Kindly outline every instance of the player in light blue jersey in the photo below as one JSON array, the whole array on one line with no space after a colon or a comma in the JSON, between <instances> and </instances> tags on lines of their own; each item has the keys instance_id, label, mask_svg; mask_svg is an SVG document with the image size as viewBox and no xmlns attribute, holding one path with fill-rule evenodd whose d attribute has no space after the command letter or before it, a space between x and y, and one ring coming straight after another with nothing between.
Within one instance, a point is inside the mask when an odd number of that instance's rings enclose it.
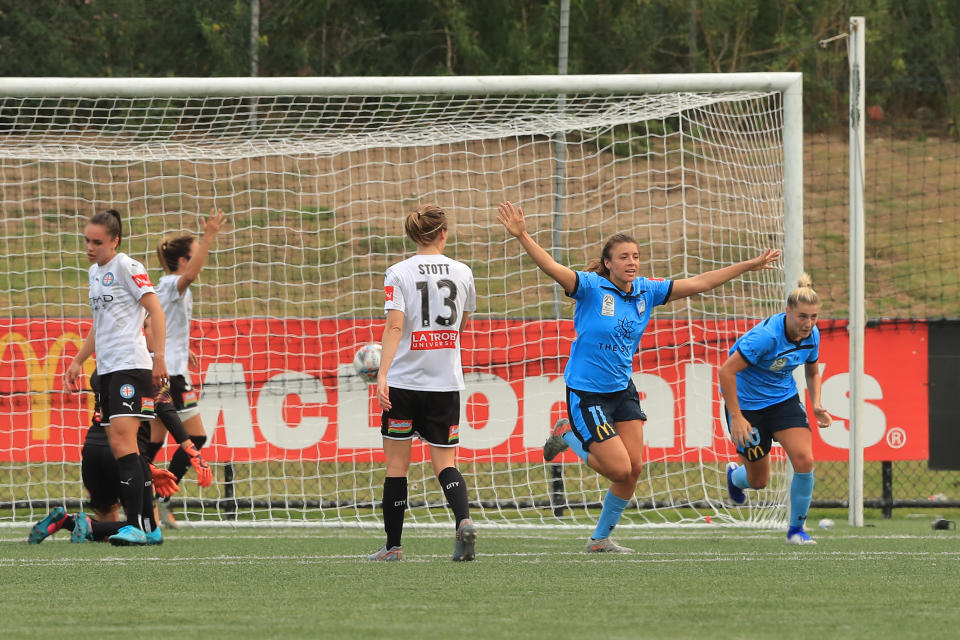
<instances>
[{"instance_id":1,"label":"player in light blue jersey","mask_svg":"<svg viewBox=\"0 0 960 640\"><path fill-rule=\"evenodd\" d=\"M816 325L821 304L808 275L803 273L796 288L788 297L785 312L767 318L738 339L730 350L730 357L719 369L719 380L726 408L728 429L740 455L741 464L729 463L727 469L728 490L732 501L737 504L745 502L744 488L762 489L768 484L770 473L769 451L775 438L783 447L794 469L790 492L790 520L787 536L788 544L815 544L803 528L811 500L814 485L812 439L805 409L792 374L798 366L803 364L808 392L819 427L828 427L833 420L821 404L821 378L818 362L820 338Z\"/></svg>"},{"instance_id":2,"label":"player in light blue jersey","mask_svg":"<svg viewBox=\"0 0 960 640\"><path fill-rule=\"evenodd\" d=\"M638 393L631 379L633 358L654 307L712 289L748 271L766 268L779 257L779 251L769 250L755 258L693 277L673 281L639 277L640 257L638 242L626 234L613 235L603 247L601 257L592 261L585 271L575 271L558 263L527 233L522 209L508 202L499 205L498 219L540 268L558 283L575 302L574 325L577 336L573 344L564 375L567 388L568 421L560 421L549 442L559 442L560 446L544 452L548 461L567 446L592 468L611 481L596 529L587 544L587 552L632 552L611 540L610 535L635 491L642 466L644 414L640 406Z\"/></svg>"}]
</instances>

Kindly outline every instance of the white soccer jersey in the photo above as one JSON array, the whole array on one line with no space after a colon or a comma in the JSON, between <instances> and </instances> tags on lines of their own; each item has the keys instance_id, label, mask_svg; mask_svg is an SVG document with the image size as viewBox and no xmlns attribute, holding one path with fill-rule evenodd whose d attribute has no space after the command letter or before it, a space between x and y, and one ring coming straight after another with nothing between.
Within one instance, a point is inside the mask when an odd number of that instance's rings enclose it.
<instances>
[{"instance_id":1,"label":"white soccer jersey","mask_svg":"<svg viewBox=\"0 0 960 640\"><path fill-rule=\"evenodd\" d=\"M89 268L89 302L93 313L96 361L98 373L102 374L131 369L153 369L153 363L146 346L143 328L146 312L139 302L143 294L155 292L144 266L123 253L118 253L108 263L102 266L95 264Z\"/></svg>"},{"instance_id":2,"label":"white soccer jersey","mask_svg":"<svg viewBox=\"0 0 960 640\"><path fill-rule=\"evenodd\" d=\"M476 307L476 294L472 272L467 265L441 255L423 255L419 254L388 268L385 279L385 311L400 310L404 312L403 330L398 349L387 375L387 386L420 391L449 391L462 390L464 386L460 350L459 334L464 313L474 311Z\"/></svg>"},{"instance_id":3,"label":"white soccer jersey","mask_svg":"<svg viewBox=\"0 0 960 640\"><path fill-rule=\"evenodd\" d=\"M177 285L181 276L177 275L166 275L161 277L157 284L157 293L166 317L166 363L169 375L181 375L189 380L189 349L190 327L192 316L193 299L189 286L181 296Z\"/></svg>"}]
</instances>

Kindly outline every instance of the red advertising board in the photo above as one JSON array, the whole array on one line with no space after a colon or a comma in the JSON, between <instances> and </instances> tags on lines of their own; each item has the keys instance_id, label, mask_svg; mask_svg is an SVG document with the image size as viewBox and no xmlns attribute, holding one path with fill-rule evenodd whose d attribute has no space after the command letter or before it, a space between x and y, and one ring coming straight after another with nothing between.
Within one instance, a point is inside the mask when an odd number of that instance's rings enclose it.
<instances>
[{"instance_id":1,"label":"red advertising board","mask_svg":"<svg viewBox=\"0 0 960 640\"><path fill-rule=\"evenodd\" d=\"M193 379L204 386L200 412L212 438L204 456L214 460L380 461L379 416L372 388L353 375L350 363L358 346L379 339L383 320L253 319L194 321L193 335L200 366ZM571 321L480 320L474 320L462 338L467 381L460 427L462 460L542 462L541 446L553 421L565 411L562 372L574 333ZM660 321L650 323L635 362L635 379L648 420L645 431L649 460L724 460L733 455L723 427L715 372L733 341L751 325L748 320ZM89 320L1 319L0 324L0 461L77 461L92 404L89 394L63 394L61 376L89 328ZM927 328L923 323L877 325L867 329L864 440L866 460L923 460L927 458ZM823 404L837 419L827 430L814 430L815 457L819 460L847 460L848 344L845 323L823 321L820 360L823 378Z\"/></svg>"}]
</instances>

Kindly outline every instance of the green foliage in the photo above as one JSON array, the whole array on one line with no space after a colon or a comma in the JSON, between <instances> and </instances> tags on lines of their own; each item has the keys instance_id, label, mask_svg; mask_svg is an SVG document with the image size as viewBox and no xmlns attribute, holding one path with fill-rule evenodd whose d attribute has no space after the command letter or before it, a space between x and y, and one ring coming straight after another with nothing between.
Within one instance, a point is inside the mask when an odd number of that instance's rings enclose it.
<instances>
[{"instance_id":1,"label":"green foliage","mask_svg":"<svg viewBox=\"0 0 960 640\"><path fill-rule=\"evenodd\" d=\"M868 100L892 114L942 119L956 135L960 112L960 3L950 0L596 0L570 0L569 73L636 73L804 71L807 129L819 129L843 122L846 113L847 53L844 39L819 48L818 41L848 32L850 15L865 16L867 27ZM262 0L257 44L260 76L297 76L549 74L556 73L561 0ZM141 0L0 0L0 76L221 76L250 74L250 0L207 0L203 2L145 2Z\"/></svg>"}]
</instances>

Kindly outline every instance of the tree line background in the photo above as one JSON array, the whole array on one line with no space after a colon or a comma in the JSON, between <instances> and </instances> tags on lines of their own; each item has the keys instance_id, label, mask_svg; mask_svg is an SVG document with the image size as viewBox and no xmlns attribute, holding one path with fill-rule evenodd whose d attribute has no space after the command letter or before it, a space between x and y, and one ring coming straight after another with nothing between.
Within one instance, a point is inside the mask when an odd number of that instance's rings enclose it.
<instances>
[{"instance_id":1,"label":"tree line background","mask_svg":"<svg viewBox=\"0 0 960 640\"><path fill-rule=\"evenodd\" d=\"M805 117L807 130L828 128L846 121L847 95L846 40L838 40L821 49L818 41L846 32L850 15L866 17L869 104L880 106L888 117L924 119L956 136L960 114L960 1L938 0L570 0L569 73L633 73L801 71L805 74ZM256 39L257 73L263 76L327 76L546 74L557 73L560 0L259 0L259 35ZM240 76L252 73L251 0L0 0L0 76Z\"/></svg>"}]
</instances>

